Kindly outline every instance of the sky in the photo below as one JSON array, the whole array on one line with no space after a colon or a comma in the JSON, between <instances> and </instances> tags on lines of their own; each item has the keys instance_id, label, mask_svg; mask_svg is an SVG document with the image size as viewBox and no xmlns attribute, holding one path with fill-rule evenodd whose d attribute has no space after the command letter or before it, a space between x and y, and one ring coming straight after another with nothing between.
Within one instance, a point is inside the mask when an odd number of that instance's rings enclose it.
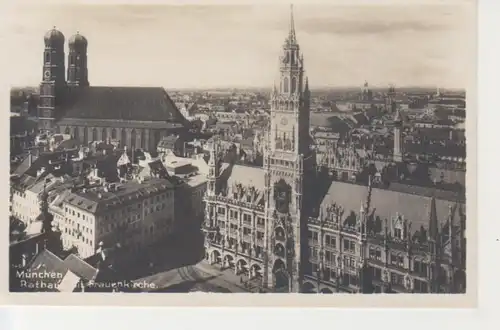
<instances>
[{"instance_id":1,"label":"sky","mask_svg":"<svg viewBox=\"0 0 500 330\"><path fill-rule=\"evenodd\" d=\"M30 5L15 8L15 14L4 31L11 51L15 56L11 85L16 86L38 85L42 77L43 35L55 25L68 38L78 31L88 39L88 68L90 84L96 86L161 86L168 88L263 87L271 87L278 75L278 57L289 28L290 7L286 5L234 6L223 5L211 6L132 6L68 5L40 6ZM306 74L312 87L345 86L361 86L366 80L372 86L438 86L444 88L464 88L467 84L467 69L473 65L469 56L472 45L473 24L465 6L439 5L360 6L294 5L296 35L304 57Z\"/></svg>"}]
</instances>

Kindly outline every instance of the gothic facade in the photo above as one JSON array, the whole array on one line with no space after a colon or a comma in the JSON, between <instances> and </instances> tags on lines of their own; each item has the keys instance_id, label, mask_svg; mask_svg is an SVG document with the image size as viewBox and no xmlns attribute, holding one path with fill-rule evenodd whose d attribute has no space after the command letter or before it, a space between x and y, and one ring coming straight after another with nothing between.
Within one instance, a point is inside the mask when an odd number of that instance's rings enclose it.
<instances>
[{"instance_id":1,"label":"gothic facade","mask_svg":"<svg viewBox=\"0 0 500 330\"><path fill-rule=\"evenodd\" d=\"M462 200L454 200L444 197L439 198L384 190L376 188L336 182L322 202L319 216L308 219L309 261L305 271L302 292L332 293L336 292L353 293L464 293L466 289L466 271L465 205Z\"/></svg>"},{"instance_id":2,"label":"gothic facade","mask_svg":"<svg viewBox=\"0 0 500 330\"><path fill-rule=\"evenodd\" d=\"M387 187L380 182L376 173L368 175L368 185L338 179L357 175L367 165L374 162L350 145L337 145L325 161L330 171L317 171L316 155L311 146L312 139L309 132L309 111L310 93L307 79L304 75L304 61L296 39L292 16L289 34L282 49L279 86L275 86L272 92L270 121L264 143L263 167L254 167L224 162L221 141L216 138L211 140L207 191L205 197L205 218L203 229L205 236L205 258L211 263L245 276L257 287L277 292L360 293L422 293L465 292L466 274L465 197L447 191L396 183ZM393 163L404 165L404 150L401 131L401 114L395 110ZM332 171L337 171L337 180L333 179Z\"/></svg>"},{"instance_id":3,"label":"gothic facade","mask_svg":"<svg viewBox=\"0 0 500 330\"><path fill-rule=\"evenodd\" d=\"M306 220L308 216L307 189L307 177L314 173L315 156L310 146L312 141L309 131L309 120L310 94L307 80L304 76L304 61L296 38L292 13L289 35L282 48L280 59L280 78L279 87L275 86L271 96L271 118L264 149L264 163L262 168L220 163L219 143L215 140L212 145L209 163L210 169L206 199L206 219L204 228L206 235L206 257L213 263L219 263L224 267L234 267L236 273L245 273L255 280L260 287L281 291L300 292L301 287L303 255L301 249Z\"/></svg>"}]
</instances>

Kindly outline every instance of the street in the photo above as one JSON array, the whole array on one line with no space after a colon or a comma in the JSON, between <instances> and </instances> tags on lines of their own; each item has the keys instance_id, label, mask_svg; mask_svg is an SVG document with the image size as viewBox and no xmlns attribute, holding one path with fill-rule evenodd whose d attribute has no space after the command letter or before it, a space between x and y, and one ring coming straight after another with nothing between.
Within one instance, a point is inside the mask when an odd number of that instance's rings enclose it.
<instances>
[{"instance_id":1,"label":"street","mask_svg":"<svg viewBox=\"0 0 500 330\"><path fill-rule=\"evenodd\" d=\"M146 283L150 289L143 290L146 292L216 292L220 293L243 292L249 292L245 288L234 283L223 273L203 261L198 264L186 266L176 269L158 273L147 277L138 279L133 282L138 283Z\"/></svg>"}]
</instances>

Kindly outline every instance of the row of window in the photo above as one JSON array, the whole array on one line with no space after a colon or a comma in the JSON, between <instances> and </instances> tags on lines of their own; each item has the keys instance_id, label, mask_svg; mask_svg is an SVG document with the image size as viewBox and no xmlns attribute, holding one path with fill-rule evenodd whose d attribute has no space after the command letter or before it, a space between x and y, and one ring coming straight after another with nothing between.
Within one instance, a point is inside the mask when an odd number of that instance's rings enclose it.
<instances>
[{"instance_id":1,"label":"row of window","mask_svg":"<svg viewBox=\"0 0 500 330\"><path fill-rule=\"evenodd\" d=\"M294 166L294 162L279 159L275 159L271 158L270 163L273 165L279 165L281 166L293 168Z\"/></svg>"},{"instance_id":2,"label":"row of window","mask_svg":"<svg viewBox=\"0 0 500 330\"><path fill-rule=\"evenodd\" d=\"M248 224L252 222L252 215L247 213L243 213L243 221ZM238 219L239 213L238 211L234 210L229 210L229 218L232 219ZM218 215L225 216L226 212L226 208L222 207L218 207L217 210ZM257 225L260 226L264 226L265 222L265 219L261 217L257 217Z\"/></svg>"},{"instance_id":3,"label":"row of window","mask_svg":"<svg viewBox=\"0 0 500 330\"><path fill-rule=\"evenodd\" d=\"M344 238L342 241L343 241L343 251L353 253L355 253L356 249L356 242L352 240ZM327 234L326 236L325 234L325 243L326 247L337 248L337 244L336 237ZM308 237L313 243L318 244L319 244L319 233L315 231L310 231L309 229L308 233Z\"/></svg>"},{"instance_id":4,"label":"row of window","mask_svg":"<svg viewBox=\"0 0 500 330\"><path fill-rule=\"evenodd\" d=\"M82 231L69 228L65 228L64 233L72 237L77 239L81 239L82 241L83 242L90 245L93 245L93 240L88 238L84 236Z\"/></svg>"}]
</instances>

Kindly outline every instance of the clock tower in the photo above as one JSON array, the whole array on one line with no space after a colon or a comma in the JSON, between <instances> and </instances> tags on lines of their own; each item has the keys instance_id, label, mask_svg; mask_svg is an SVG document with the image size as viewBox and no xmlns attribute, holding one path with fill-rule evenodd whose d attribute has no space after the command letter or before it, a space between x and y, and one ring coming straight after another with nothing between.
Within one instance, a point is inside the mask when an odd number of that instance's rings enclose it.
<instances>
[{"instance_id":1,"label":"clock tower","mask_svg":"<svg viewBox=\"0 0 500 330\"><path fill-rule=\"evenodd\" d=\"M40 130L49 131L53 129L56 116L56 108L66 91L65 70L65 62L64 45L65 39L63 34L54 27L52 30L48 31L44 37L44 42L45 46L43 56L43 70L42 81L40 84L40 100L38 110L39 126Z\"/></svg>"},{"instance_id":2,"label":"clock tower","mask_svg":"<svg viewBox=\"0 0 500 330\"><path fill-rule=\"evenodd\" d=\"M267 279L269 287L274 287L277 291L292 292L300 292L301 264L301 238L307 215L303 206L304 184L314 165L309 128L310 95L307 78L304 77L304 61L296 39L293 15L293 7L291 11L289 34L282 48L282 53L279 59L279 70L280 74L279 87L274 86L271 96L271 117L264 157L264 161L266 192L266 215L268 219L267 240Z\"/></svg>"}]
</instances>

